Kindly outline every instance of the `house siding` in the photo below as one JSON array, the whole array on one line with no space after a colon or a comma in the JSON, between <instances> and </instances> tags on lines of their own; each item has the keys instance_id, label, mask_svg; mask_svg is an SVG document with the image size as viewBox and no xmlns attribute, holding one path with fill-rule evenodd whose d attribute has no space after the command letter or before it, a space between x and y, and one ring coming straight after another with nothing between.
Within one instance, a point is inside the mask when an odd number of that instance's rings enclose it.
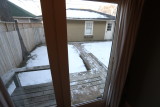
<instances>
[{"instance_id":1,"label":"house siding","mask_svg":"<svg viewBox=\"0 0 160 107\"><path fill-rule=\"evenodd\" d=\"M94 25L93 23L93 35L90 35L93 37L88 37L84 35L85 31L85 21L83 20L67 20L67 34L68 40L69 42L86 41L97 41L104 40L105 31L106 27L106 21L93 21Z\"/></svg>"}]
</instances>

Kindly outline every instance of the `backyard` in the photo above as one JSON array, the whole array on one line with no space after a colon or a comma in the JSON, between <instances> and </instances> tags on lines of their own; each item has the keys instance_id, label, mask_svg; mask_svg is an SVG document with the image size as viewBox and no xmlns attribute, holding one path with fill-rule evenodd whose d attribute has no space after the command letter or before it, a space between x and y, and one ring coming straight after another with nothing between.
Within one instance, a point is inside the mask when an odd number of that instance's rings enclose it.
<instances>
[{"instance_id":1,"label":"backyard","mask_svg":"<svg viewBox=\"0 0 160 107\"><path fill-rule=\"evenodd\" d=\"M68 43L68 50L69 66L70 80L72 99L74 99L75 103L80 102L78 101L82 102L82 100L87 100L91 99L91 100L101 95L103 92L105 76L107 75L107 68L108 66L112 42L110 41L104 41L100 42L84 42ZM50 70L46 70L42 70L38 71L30 72L19 73L18 76L22 86L29 86L41 84L51 83L52 81ZM23 68L27 67L31 67L49 65L47 49L46 45L43 45L36 48L36 49L32 51L29 57L30 57L26 64ZM13 81L12 83L8 89L9 93L12 95L16 87ZM86 56L84 55L88 55L95 56L90 59ZM86 65L86 60L88 65L89 64L90 64L90 68L89 69ZM103 65L103 67L99 66L99 64L97 67L97 62ZM88 96L89 97L84 97L84 96L87 92ZM87 85L85 84L89 82L89 80L91 84ZM95 61L91 59L96 59L96 61ZM77 98L78 95L81 98ZM95 78L96 80L97 83L95 83ZM76 97L76 98L73 97L77 96ZM93 88L88 88L91 87Z\"/></svg>"},{"instance_id":2,"label":"backyard","mask_svg":"<svg viewBox=\"0 0 160 107\"><path fill-rule=\"evenodd\" d=\"M90 53L91 53L97 57L101 62L105 64L106 68L108 66L110 53L111 49L111 42L96 42L92 43L82 43L82 44L89 54ZM32 85L42 83L51 82L51 77L50 72L49 70L45 70L40 72L23 73L20 74L19 77L22 83L22 86ZM84 64L82 59L81 59L79 55L79 51L72 45L69 44L68 46L68 50L69 66L69 73L84 72L88 71L87 70ZM37 47L32 53L31 51L31 56L32 56L27 62L26 67L40 66L45 65L49 65L48 57L47 48L46 46L39 46L41 47ZM35 79L37 76L37 74L39 78Z\"/></svg>"}]
</instances>

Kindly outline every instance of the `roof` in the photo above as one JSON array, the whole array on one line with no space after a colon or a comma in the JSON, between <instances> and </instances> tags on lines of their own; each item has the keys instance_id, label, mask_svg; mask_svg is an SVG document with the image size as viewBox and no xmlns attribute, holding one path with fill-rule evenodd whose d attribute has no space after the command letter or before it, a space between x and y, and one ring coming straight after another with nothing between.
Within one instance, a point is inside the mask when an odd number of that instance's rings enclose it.
<instances>
[{"instance_id":1,"label":"roof","mask_svg":"<svg viewBox=\"0 0 160 107\"><path fill-rule=\"evenodd\" d=\"M13 3L9 2L11 1L6 1L8 2L8 7L9 5L10 12L12 16L21 17L37 17L35 15L25 10L18 6Z\"/></svg>"},{"instance_id":2,"label":"roof","mask_svg":"<svg viewBox=\"0 0 160 107\"><path fill-rule=\"evenodd\" d=\"M103 13L88 9L82 9L68 8L66 11L67 19L71 19L72 21L72 19L81 20L115 20L115 16L114 16L107 14Z\"/></svg>"}]
</instances>

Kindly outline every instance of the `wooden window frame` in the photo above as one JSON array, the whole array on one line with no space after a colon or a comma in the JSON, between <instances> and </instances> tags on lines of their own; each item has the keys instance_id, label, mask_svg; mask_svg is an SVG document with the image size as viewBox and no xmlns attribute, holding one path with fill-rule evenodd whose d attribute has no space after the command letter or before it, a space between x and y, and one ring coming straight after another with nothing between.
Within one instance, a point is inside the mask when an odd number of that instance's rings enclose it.
<instances>
[{"instance_id":1,"label":"wooden window frame","mask_svg":"<svg viewBox=\"0 0 160 107\"><path fill-rule=\"evenodd\" d=\"M49 58L51 71L52 76L53 80L53 83L57 105L59 107L70 107L71 105L70 85L69 78L68 58L67 39L67 34L66 15L65 2L62 0L41 0L42 9L44 26L46 39L46 43L48 51ZM79 104L73 106L84 107L96 107L105 106L105 100L100 99L98 100L94 100Z\"/></svg>"},{"instance_id":2,"label":"wooden window frame","mask_svg":"<svg viewBox=\"0 0 160 107\"><path fill-rule=\"evenodd\" d=\"M0 76L0 106L5 107L15 107L13 102L12 101L8 92Z\"/></svg>"},{"instance_id":3,"label":"wooden window frame","mask_svg":"<svg viewBox=\"0 0 160 107\"><path fill-rule=\"evenodd\" d=\"M142 9L144 0L92 0L94 1L98 1L116 3L119 5L115 29L114 38L110 60L108 76L106 79L106 83L105 88L103 99L90 101L75 106L84 107L118 107L118 106L122 92L122 91L125 81L128 69L130 60L134 46L137 31L139 24ZM46 41L48 52L51 71L52 76L53 80L53 83L57 105L59 107L70 107L71 105L70 87L69 76L68 60L67 43L67 35L66 16L65 1L63 0L41 0L42 9L44 22L44 27L45 31ZM1 91L7 103L7 99L5 93L7 93L5 88L3 86ZM12 105L11 103L11 107L13 107Z\"/></svg>"},{"instance_id":4,"label":"wooden window frame","mask_svg":"<svg viewBox=\"0 0 160 107\"><path fill-rule=\"evenodd\" d=\"M94 21L85 21L85 26L84 35L87 36L92 36L93 35L93 31ZM88 23L91 24L91 33L89 34L86 33L87 29L87 25Z\"/></svg>"},{"instance_id":5,"label":"wooden window frame","mask_svg":"<svg viewBox=\"0 0 160 107\"><path fill-rule=\"evenodd\" d=\"M118 9L114 37L109 65L108 77L106 78L106 82L104 94L103 99L90 101L75 106L84 107L109 107L107 106L114 107L118 107L119 102L126 76L128 67L129 67L130 57L131 57L134 46L136 35L137 29L138 27L144 0L89 0L91 1L95 1L115 3L119 4ZM44 23L45 32L46 36L46 41L48 49L49 58L50 60L51 72L53 79L53 85L55 89L55 93L58 107L70 107L71 105L70 87L69 82L68 56L67 47L67 35L66 16L65 1L63 0L41 0L42 4L42 8Z\"/></svg>"},{"instance_id":6,"label":"wooden window frame","mask_svg":"<svg viewBox=\"0 0 160 107\"><path fill-rule=\"evenodd\" d=\"M106 107L118 107L119 105L123 89L126 79L130 62L131 58L134 48L136 38L138 30L140 20L144 2L144 0L119 0L118 5L119 5L117 11L116 24L115 28L114 39L112 44L112 48L108 70L108 78L106 78L106 82L104 94L104 99L106 99Z\"/></svg>"}]
</instances>

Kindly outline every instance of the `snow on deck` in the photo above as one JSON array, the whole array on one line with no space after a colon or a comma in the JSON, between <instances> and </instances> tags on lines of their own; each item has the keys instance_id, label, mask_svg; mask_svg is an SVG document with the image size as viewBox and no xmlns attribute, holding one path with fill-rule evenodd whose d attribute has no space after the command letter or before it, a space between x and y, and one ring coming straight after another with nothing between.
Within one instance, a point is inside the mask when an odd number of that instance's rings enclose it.
<instances>
[{"instance_id":1,"label":"snow on deck","mask_svg":"<svg viewBox=\"0 0 160 107\"><path fill-rule=\"evenodd\" d=\"M95 56L107 67L108 67L110 55L112 42L107 42L109 41L105 42L99 42L89 43L85 43L83 44L85 49L89 52L93 54Z\"/></svg>"},{"instance_id":2,"label":"snow on deck","mask_svg":"<svg viewBox=\"0 0 160 107\"><path fill-rule=\"evenodd\" d=\"M91 43L84 43L82 44L89 54L90 53L91 53L97 57L100 61L106 65L106 67L108 66L112 42L95 42ZM43 70L39 71L31 72L21 73L18 75L21 82L22 86L32 85L44 83L50 82L52 81L51 74L50 70ZM49 65L47 49L46 46L42 46L37 48L31 53L32 58L30 58L27 62L26 67L40 66L43 65ZM69 72L71 73L87 71L86 70L85 66L82 60L79 56L79 54L78 50L75 49L73 45L68 45L69 59ZM15 84L13 82L8 89L8 90L11 95L15 88Z\"/></svg>"},{"instance_id":3,"label":"snow on deck","mask_svg":"<svg viewBox=\"0 0 160 107\"><path fill-rule=\"evenodd\" d=\"M21 73L19 74L19 78L21 82L22 86L32 85L37 84L49 82L51 82L52 78L51 80L51 75L50 70L40 70L42 71L37 71L31 72ZM47 50L46 46L42 46L37 48L32 52L31 51L31 56L32 56L27 62L26 66L24 67L31 67L36 66L49 65L48 56ZM37 78L38 77L40 78Z\"/></svg>"},{"instance_id":4,"label":"snow on deck","mask_svg":"<svg viewBox=\"0 0 160 107\"><path fill-rule=\"evenodd\" d=\"M19 78L21 82L22 86L24 86L38 84L50 82L52 81L50 70L40 70L42 71L38 71L22 73L19 74ZM26 67L40 66L43 65L49 65L48 57L47 48L46 46L42 46L37 48L32 52L31 53L32 58L30 58L27 62ZM82 60L79 56L79 54L73 46L74 45L68 45L69 59L69 71L70 73L81 72L86 71L86 69Z\"/></svg>"},{"instance_id":5,"label":"snow on deck","mask_svg":"<svg viewBox=\"0 0 160 107\"><path fill-rule=\"evenodd\" d=\"M69 72L71 73L80 72L87 71L87 70L82 60L79 56L79 54L77 50L76 51L73 45L68 45L68 50L69 54L68 52L69 60Z\"/></svg>"}]
</instances>

